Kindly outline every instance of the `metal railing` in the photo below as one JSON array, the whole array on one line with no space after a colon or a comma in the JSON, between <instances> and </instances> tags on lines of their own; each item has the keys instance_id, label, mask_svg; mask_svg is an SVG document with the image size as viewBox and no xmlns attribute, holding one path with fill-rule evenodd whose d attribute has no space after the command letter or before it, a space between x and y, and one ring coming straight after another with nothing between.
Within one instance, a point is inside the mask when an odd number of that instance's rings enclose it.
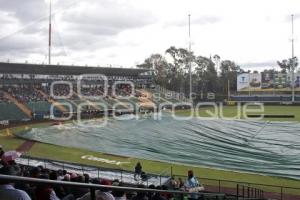
<instances>
[{"instance_id":1,"label":"metal railing","mask_svg":"<svg viewBox=\"0 0 300 200\"><path fill-rule=\"evenodd\" d=\"M14 176L0 175L0 180L2 184L5 183L26 183L40 185L55 185L68 186L84 188L88 188L90 191L90 198L91 200L95 200L95 192L98 188L98 190L104 189L112 191L136 192L139 193L139 192L144 193L148 192L155 193L171 194L180 196L180 200L184 200L184 196L194 194L198 195L202 197L219 200L220 199L226 199L225 194L217 193L205 193L207 192L192 193L176 190L162 190L150 189L140 188L130 187L112 186L95 184L81 183L71 182L61 181L57 181L41 179L22 177Z\"/></svg>"},{"instance_id":2,"label":"metal railing","mask_svg":"<svg viewBox=\"0 0 300 200\"><path fill-rule=\"evenodd\" d=\"M33 157L28 155L22 155L23 162L18 162L19 164L32 167L36 166L35 162L40 161L39 165L41 165L45 168L48 168L54 170L58 170L58 169L70 171L75 171L79 172L83 174L88 173L91 177L96 178L104 178L103 173L107 172L111 172L115 174L109 178L121 180L119 181L124 182L129 178L132 182L134 179L134 172L129 170L125 170L121 168L111 168L99 167L85 164L81 164L73 162L68 162L60 160L54 160L42 158ZM165 168L160 174L147 173L148 179L142 182L147 186L153 184L153 181L149 180L151 178L155 178L159 184L160 185L164 185L167 180L169 180L171 172L167 172L171 169ZM136 184L136 180L135 183L133 184Z\"/></svg>"},{"instance_id":3,"label":"metal railing","mask_svg":"<svg viewBox=\"0 0 300 200\"><path fill-rule=\"evenodd\" d=\"M239 189L242 189L242 187L246 188L246 186L251 188L252 186L254 192L255 192L255 188L258 190L262 190L261 188L263 188L263 193L264 198L268 198L270 195L273 199L275 198L279 200L284 200L285 196L292 195L294 199L295 198L300 199L300 187L291 187L275 185L259 183L255 183L238 181L222 179L216 179L198 176L198 177L201 181L206 182L205 186L209 185L214 186L213 190L219 192L226 193L224 189L229 188L233 189L232 190L232 195L236 195L237 193L237 185L239 185ZM172 174L172 176L184 178L185 178L186 180L187 176ZM295 194L291 194L288 192L284 192L287 191L291 191L297 193ZM247 191L243 193L247 195ZM228 187L228 184L232 186Z\"/></svg>"},{"instance_id":4,"label":"metal railing","mask_svg":"<svg viewBox=\"0 0 300 200\"><path fill-rule=\"evenodd\" d=\"M237 199L240 199L240 196L243 199L264 199L264 191L260 189L256 188L250 187L247 185L241 185L237 184L237 186L236 191L237 191L236 195Z\"/></svg>"},{"instance_id":5,"label":"metal railing","mask_svg":"<svg viewBox=\"0 0 300 200\"><path fill-rule=\"evenodd\" d=\"M270 193L275 194L276 199L284 200L286 195L290 195L290 191L294 192L299 191L298 195L300 200L300 187L290 187L274 185L246 182L229 180L221 179L215 179L204 177L197 177L202 181L206 182L205 185L214 186L214 192L224 192L223 189L228 187L228 182L231 186L228 188L235 189L231 191L232 196L236 194L236 185L246 185L250 187L262 189L262 187L264 191L265 197L269 197ZM98 167L76 163L62 161L56 160L44 159L27 156L21 156L26 159L28 163L24 165L29 165L30 159L39 160L43 163L45 168L49 167L48 166L47 162L52 163L54 162L59 168L64 169L71 167L68 165L76 165L77 167L72 169L80 170L83 173L87 173L92 167L95 172L95 177L101 178L99 172L104 171L113 171L117 174L120 174L115 178L124 183L124 176L128 173L133 173L132 171L126 170L120 169L122 168L116 169ZM165 169L159 174L148 174L151 176L156 176L159 180L159 185L163 185L162 177L170 177L174 175L176 177L181 177L186 179L188 177L181 175L177 175L173 173L173 168L170 166L170 173L162 173L169 169ZM143 183L147 186L151 184L148 180Z\"/></svg>"}]
</instances>

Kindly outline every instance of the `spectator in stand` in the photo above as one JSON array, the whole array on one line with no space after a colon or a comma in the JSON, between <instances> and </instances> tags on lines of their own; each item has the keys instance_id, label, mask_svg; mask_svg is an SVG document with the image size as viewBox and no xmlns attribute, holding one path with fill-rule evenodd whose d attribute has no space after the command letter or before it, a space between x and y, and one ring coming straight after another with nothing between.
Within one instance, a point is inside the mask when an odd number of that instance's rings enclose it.
<instances>
[{"instance_id":1,"label":"spectator in stand","mask_svg":"<svg viewBox=\"0 0 300 200\"><path fill-rule=\"evenodd\" d=\"M127 200L126 193L124 191L120 190L116 190L112 192L113 197L114 195L115 200ZM122 183L119 182L119 180L114 180L112 184L114 186L118 186L122 187L123 186Z\"/></svg>"},{"instance_id":2,"label":"spectator in stand","mask_svg":"<svg viewBox=\"0 0 300 200\"><path fill-rule=\"evenodd\" d=\"M0 145L0 164L4 165L3 164L2 161L3 163L2 158L2 157L4 154L5 153L3 149L2 145Z\"/></svg>"},{"instance_id":3,"label":"spectator in stand","mask_svg":"<svg viewBox=\"0 0 300 200\"><path fill-rule=\"evenodd\" d=\"M20 157L21 153L20 153L16 151L8 151L4 152L1 158L1 163L3 166L10 165L16 165L15 159Z\"/></svg>"},{"instance_id":4,"label":"spectator in stand","mask_svg":"<svg viewBox=\"0 0 300 200\"><path fill-rule=\"evenodd\" d=\"M90 176L87 174L83 174L85 182L86 183L90 183Z\"/></svg>"},{"instance_id":5,"label":"spectator in stand","mask_svg":"<svg viewBox=\"0 0 300 200\"><path fill-rule=\"evenodd\" d=\"M64 189L61 185L54 185L53 188L56 194L59 198L63 198L63 197L67 196L67 194ZM50 180L59 180L58 177L58 172L54 171L52 171L49 176Z\"/></svg>"},{"instance_id":6,"label":"spectator in stand","mask_svg":"<svg viewBox=\"0 0 300 200\"><path fill-rule=\"evenodd\" d=\"M196 193L203 190L205 189L202 187L200 187L200 185L198 181L194 176L194 174L192 170L189 170L188 173L188 177L186 181L184 186L185 190L192 193ZM191 194L189 198L189 200L195 200L199 198L199 195L195 194Z\"/></svg>"},{"instance_id":7,"label":"spectator in stand","mask_svg":"<svg viewBox=\"0 0 300 200\"><path fill-rule=\"evenodd\" d=\"M137 192L137 196L133 197L132 200L148 200L147 193L143 192ZM139 185L138 188L145 188L145 186L143 185Z\"/></svg>"},{"instance_id":8,"label":"spectator in stand","mask_svg":"<svg viewBox=\"0 0 300 200\"><path fill-rule=\"evenodd\" d=\"M138 177L139 179L142 173L142 166L140 162L138 162L135 167L134 180L138 180Z\"/></svg>"},{"instance_id":9,"label":"spectator in stand","mask_svg":"<svg viewBox=\"0 0 300 200\"><path fill-rule=\"evenodd\" d=\"M58 170L57 173L57 177L58 175L57 180L63 180L64 178L63 170Z\"/></svg>"},{"instance_id":10,"label":"spectator in stand","mask_svg":"<svg viewBox=\"0 0 300 200\"><path fill-rule=\"evenodd\" d=\"M81 188L75 187L71 187L70 189L70 193L74 195L76 199L77 198L78 198L89 192L89 189L87 188ZM71 176L71 182L85 183L85 179L84 176L80 176L74 173L72 173Z\"/></svg>"},{"instance_id":11,"label":"spectator in stand","mask_svg":"<svg viewBox=\"0 0 300 200\"><path fill-rule=\"evenodd\" d=\"M160 195L164 198L169 200L173 198L173 195L168 193L163 193ZM162 190L168 190L168 187L165 185L163 185L162 188Z\"/></svg>"},{"instance_id":12,"label":"spectator in stand","mask_svg":"<svg viewBox=\"0 0 300 200\"><path fill-rule=\"evenodd\" d=\"M178 182L176 181L174 176L172 176L170 180L170 189L175 190L177 190L179 187Z\"/></svg>"},{"instance_id":13,"label":"spectator in stand","mask_svg":"<svg viewBox=\"0 0 300 200\"><path fill-rule=\"evenodd\" d=\"M36 187L35 194L37 200L60 200L60 199L56 194L54 190L51 186L52 185L47 184L43 184ZM71 194L63 198L61 199L63 200L73 200L74 198L75 197ZM43 174L38 178L45 179L49 179L49 175L45 174Z\"/></svg>"},{"instance_id":14,"label":"spectator in stand","mask_svg":"<svg viewBox=\"0 0 300 200\"><path fill-rule=\"evenodd\" d=\"M58 200L59 198L57 197L55 192L51 186L47 184L43 185L40 185L36 187L35 191L35 195L36 199L51 200L49 199L54 200ZM49 177L47 175L43 174L38 178L43 179L49 179Z\"/></svg>"},{"instance_id":15,"label":"spectator in stand","mask_svg":"<svg viewBox=\"0 0 300 200\"><path fill-rule=\"evenodd\" d=\"M166 198L162 196L159 192L157 192L152 196L151 200L166 200ZM162 189L161 186L157 186L156 188L157 190L161 190Z\"/></svg>"},{"instance_id":16,"label":"spectator in stand","mask_svg":"<svg viewBox=\"0 0 300 200\"><path fill-rule=\"evenodd\" d=\"M3 181L1 181L0 184L0 199L3 200L31 200L31 199L25 191L16 189L14 188L13 184ZM6 166L1 168L0 170L0 174L5 175L16 176L20 175L21 171L20 167L16 165L12 165L14 166Z\"/></svg>"},{"instance_id":17,"label":"spectator in stand","mask_svg":"<svg viewBox=\"0 0 300 200\"><path fill-rule=\"evenodd\" d=\"M32 178L39 178L41 174L41 168L39 167L35 167L31 170L31 174L30 172Z\"/></svg>"},{"instance_id":18,"label":"spectator in stand","mask_svg":"<svg viewBox=\"0 0 300 200\"><path fill-rule=\"evenodd\" d=\"M15 185L14 185L16 189L22 190L26 192L30 197L34 197L34 189L36 188L32 188L30 185L30 184L22 182L17 182L19 183L15 183ZM20 169L21 167L21 176L26 177L30 177L30 174L28 170L25 166L21 166Z\"/></svg>"},{"instance_id":19,"label":"spectator in stand","mask_svg":"<svg viewBox=\"0 0 300 200\"><path fill-rule=\"evenodd\" d=\"M152 197L156 194L153 192L148 192L148 199L152 199ZM155 189L155 185L151 184L150 186L149 184L149 189Z\"/></svg>"},{"instance_id":20,"label":"spectator in stand","mask_svg":"<svg viewBox=\"0 0 300 200\"><path fill-rule=\"evenodd\" d=\"M96 190L95 193L96 200L115 200L114 196L111 193L108 189L103 189L99 190ZM94 179L93 181L92 179L92 183L95 184L107 185L111 185L111 183L109 181L105 180ZM76 200L90 200L90 192L87 193L81 197Z\"/></svg>"},{"instance_id":21,"label":"spectator in stand","mask_svg":"<svg viewBox=\"0 0 300 200\"><path fill-rule=\"evenodd\" d=\"M178 181L178 185L179 189L185 188L184 187L184 182L181 177L180 179L179 177Z\"/></svg>"}]
</instances>

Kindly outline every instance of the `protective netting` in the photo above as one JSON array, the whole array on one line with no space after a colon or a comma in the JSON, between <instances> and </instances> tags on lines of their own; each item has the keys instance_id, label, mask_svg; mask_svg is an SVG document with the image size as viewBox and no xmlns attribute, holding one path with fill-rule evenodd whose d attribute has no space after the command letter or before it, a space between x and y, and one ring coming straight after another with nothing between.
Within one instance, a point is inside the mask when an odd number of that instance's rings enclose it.
<instances>
[{"instance_id":1,"label":"protective netting","mask_svg":"<svg viewBox=\"0 0 300 200\"><path fill-rule=\"evenodd\" d=\"M109 119L106 126L100 127L101 121L87 121L80 125L71 123L69 124L53 126L45 128L34 128L27 132L19 133L19 136L24 138L58 145L81 148L113 154L147 159L196 165L239 171L244 171L268 175L295 178L300 179L300 123L292 122L272 122L260 121L226 120L219 119L209 120L193 119L182 121L175 120L169 116L163 116L161 120L148 119L118 120Z\"/></svg>"}]
</instances>

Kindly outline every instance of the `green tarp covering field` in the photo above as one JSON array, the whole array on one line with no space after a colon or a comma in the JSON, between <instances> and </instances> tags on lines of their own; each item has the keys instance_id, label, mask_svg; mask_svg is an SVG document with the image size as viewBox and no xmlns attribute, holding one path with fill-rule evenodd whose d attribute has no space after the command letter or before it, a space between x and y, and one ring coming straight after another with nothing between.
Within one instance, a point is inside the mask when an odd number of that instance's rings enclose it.
<instances>
[{"instance_id":1,"label":"green tarp covering field","mask_svg":"<svg viewBox=\"0 0 300 200\"><path fill-rule=\"evenodd\" d=\"M113 154L146 159L180 163L191 165L198 165L238 171L244 171L267 175L293 178L300 179L300 123L294 122L277 122L257 121L235 120L224 120L220 119L208 120L193 118L189 120L175 120L171 116L167 115L160 120L155 120L152 118L144 118L125 120L108 119L107 123L104 127L101 120L94 120L86 121L81 124L76 124L72 123L61 125L57 125L45 128L34 128L26 132L19 133L18 136L26 139L35 140L41 142L65 146L81 148Z\"/></svg>"}]
</instances>

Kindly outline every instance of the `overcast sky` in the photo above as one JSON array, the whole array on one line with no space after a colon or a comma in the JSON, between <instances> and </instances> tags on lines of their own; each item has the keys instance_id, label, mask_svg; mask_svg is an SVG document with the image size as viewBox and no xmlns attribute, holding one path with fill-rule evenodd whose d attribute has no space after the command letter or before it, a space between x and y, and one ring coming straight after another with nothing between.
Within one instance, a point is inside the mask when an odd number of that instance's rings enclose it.
<instances>
[{"instance_id":1,"label":"overcast sky","mask_svg":"<svg viewBox=\"0 0 300 200\"><path fill-rule=\"evenodd\" d=\"M52 0L53 8L53 53L52 57L53 63L81 65L119 66L132 67L143 62L143 60L153 53L159 53L163 54L168 47L172 46L187 48L188 44L188 14L191 14L192 49L196 55L210 56L216 54L220 55L222 59L229 59L236 62L246 69L261 69L261 67L276 67L276 61L291 57L291 22L290 15L295 13L295 54L300 58L300 0L294 0L83 0ZM20 62L47 63L48 26L49 0L0 0L0 61Z\"/></svg>"}]
</instances>

